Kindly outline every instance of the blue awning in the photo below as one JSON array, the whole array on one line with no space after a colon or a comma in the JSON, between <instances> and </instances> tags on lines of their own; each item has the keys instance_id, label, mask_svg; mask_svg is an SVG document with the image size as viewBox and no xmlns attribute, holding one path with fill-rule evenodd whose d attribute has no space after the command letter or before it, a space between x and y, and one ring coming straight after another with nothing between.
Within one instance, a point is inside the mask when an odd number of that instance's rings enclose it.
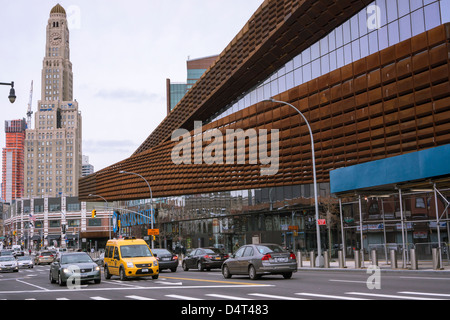
<instances>
[{"instance_id":1,"label":"blue awning","mask_svg":"<svg viewBox=\"0 0 450 320\"><path fill-rule=\"evenodd\" d=\"M442 176L450 175L450 144L393 157L330 171L330 183L331 193L339 193L381 186L408 182Z\"/></svg>"}]
</instances>

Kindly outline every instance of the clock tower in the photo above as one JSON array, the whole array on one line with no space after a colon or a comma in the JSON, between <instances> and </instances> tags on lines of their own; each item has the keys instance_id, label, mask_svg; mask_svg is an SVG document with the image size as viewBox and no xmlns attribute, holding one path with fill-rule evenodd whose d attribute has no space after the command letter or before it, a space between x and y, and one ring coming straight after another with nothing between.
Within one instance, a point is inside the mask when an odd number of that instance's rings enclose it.
<instances>
[{"instance_id":1,"label":"clock tower","mask_svg":"<svg viewBox=\"0 0 450 320\"><path fill-rule=\"evenodd\" d=\"M46 49L42 73L42 99L46 101L69 101L73 100L73 82L72 65L70 61L69 32L65 10L61 5L57 4L51 11L47 26L46 35Z\"/></svg>"},{"instance_id":2,"label":"clock tower","mask_svg":"<svg viewBox=\"0 0 450 320\"><path fill-rule=\"evenodd\" d=\"M51 11L46 30L46 41L41 80L41 98L38 102L38 109L35 114L34 129L30 128L26 129L25 150L24 197L41 197L78 196L78 181L82 173L82 120L81 113L78 108L78 102L73 100L73 81L72 64L70 60L69 31L65 9L58 3Z\"/></svg>"}]
</instances>

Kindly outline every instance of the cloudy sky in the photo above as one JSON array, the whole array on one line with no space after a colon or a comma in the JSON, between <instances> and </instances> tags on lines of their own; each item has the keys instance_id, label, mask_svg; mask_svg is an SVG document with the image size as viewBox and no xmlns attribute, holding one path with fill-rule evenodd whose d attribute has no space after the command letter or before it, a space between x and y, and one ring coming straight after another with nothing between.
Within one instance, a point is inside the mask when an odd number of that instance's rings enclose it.
<instances>
[{"instance_id":1,"label":"cloudy sky","mask_svg":"<svg viewBox=\"0 0 450 320\"><path fill-rule=\"evenodd\" d=\"M88 156L96 171L129 157L166 116L166 77L175 82L186 82L186 62L188 58L195 59L220 54L264 0L72 0L60 0L60 4L66 9L70 28L70 45L74 79L74 99L78 100L83 122L83 154ZM31 80L34 84L32 109L37 112L37 101L41 99L41 78L42 64L45 52L46 28L51 8L57 4L58 0L25 0L7 1L1 0L0 21L0 82L15 82L17 101L11 105L8 99L9 87L0 85L0 148L5 147L4 121L25 118L30 94ZM33 114L32 127L35 123Z\"/></svg>"}]
</instances>

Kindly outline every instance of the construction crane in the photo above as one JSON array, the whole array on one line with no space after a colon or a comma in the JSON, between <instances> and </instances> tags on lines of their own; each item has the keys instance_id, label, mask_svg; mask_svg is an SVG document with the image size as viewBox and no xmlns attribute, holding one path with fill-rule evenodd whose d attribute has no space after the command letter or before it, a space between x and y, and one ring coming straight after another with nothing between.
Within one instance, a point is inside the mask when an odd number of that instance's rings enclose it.
<instances>
[{"instance_id":1,"label":"construction crane","mask_svg":"<svg viewBox=\"0 0 450 320\"><path fill-rule=\"evenodd\" d=\"M27 129L31 129L31 118L33 113L32 108L32 104L33 86L33 82L32 80L31 85L30 94L28 106L27 117Z\"/></svg>"}]
</instances>

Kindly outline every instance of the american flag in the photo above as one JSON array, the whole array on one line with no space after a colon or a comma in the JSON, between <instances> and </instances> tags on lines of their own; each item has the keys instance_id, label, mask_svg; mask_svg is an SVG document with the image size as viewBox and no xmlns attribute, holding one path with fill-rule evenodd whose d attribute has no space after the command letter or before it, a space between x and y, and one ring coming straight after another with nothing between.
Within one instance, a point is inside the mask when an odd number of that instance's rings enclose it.
<instances>
[{"instance_id":1,"label":"american flag","mask_svg":"<svg viewBox=\"0 0 450 320\"><path fill-rule=\"evenodd\" d=\"M31 212L29 215L30 221L31 221L35 222L36 220L35 214L34 216Z\"/></svg>"}]
</instances>

